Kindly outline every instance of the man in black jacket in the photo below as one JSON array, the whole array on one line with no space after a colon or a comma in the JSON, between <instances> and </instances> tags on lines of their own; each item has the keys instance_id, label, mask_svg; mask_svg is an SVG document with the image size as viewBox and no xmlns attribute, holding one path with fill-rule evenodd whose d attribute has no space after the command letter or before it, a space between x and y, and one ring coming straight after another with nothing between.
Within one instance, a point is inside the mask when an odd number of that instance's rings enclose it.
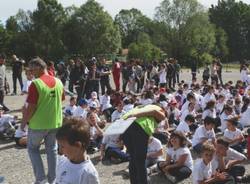
<instances>
[{"instance_id":1,"label":"man in black jacket","mask_svg":"<svg viewBox=\"0 0 250 184\"><path fill-rule=\"evenodd\" d=\"M22 76L22 72L23 64L22 60L18 59L16 55L13 55L12 58L13 61L12 66L12 70L13 86L13 91L12 95L16 95L17 93L16 86L17 78L18 80L22 91L23 85Z\"/></svg>"}]
</instances>

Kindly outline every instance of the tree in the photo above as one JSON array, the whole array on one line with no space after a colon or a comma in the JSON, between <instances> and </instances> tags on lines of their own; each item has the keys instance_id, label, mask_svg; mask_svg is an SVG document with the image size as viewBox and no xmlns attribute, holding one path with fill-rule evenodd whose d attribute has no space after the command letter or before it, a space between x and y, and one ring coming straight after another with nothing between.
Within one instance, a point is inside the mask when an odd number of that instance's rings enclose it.
<instances>
[{"instance_id":1,"label":"tree","mask_svg":"<svg viewBox=\"0 0 250 184\"><path fill-rule=\"evenodd\" d=\"M145 33L140 33L142 34L138 35L138 41L136 42L131 43L128 48L129 48L129 58L132 58L141 59L145 61L150 62L156 59L157 60L161 58L161 50L152 44L150 41L149 35L148 35Z\"/></svg>"},{"instance_id":2,"label":"tree","mask_svg":"<svg viewBox=\"0 0 250 184\"><path fill-rule=\"evenodd\" d=\"M129 10L122 10L116 15L115 20L115 24L119 26L120 31L122 38L122 44L123 48L127 48L130 43L135 42L137 41L139 34L144 32L147 33L147 31L148 27L151 22L151 20L147 17L141 13L142 12L137 9L133 8Z\"/></svg>"},{"instance_id":3,"label":"tree","mask_svg":"<svg viewBox=\"0 0 250 184\"><path fill-rule=\"evenodd\" d=\"M32 24L32 37L35 41L34 46L35 46L36 54L37 55L52 59L60 58L64 54L65 50L63 43L61 39L61 31L62 27L64 24L66 19L66 15L64 9L61 4L58 3L57 0L39 0L37 9L33 12L31 16Z\"/></svg>"},{"instance_id":4,"label":"tree","mask_svg":"<svg viewBox=\"0 0 250 184\"><path fill-rule=\"evenodd\" d=\"M1 23L0 21L0 54L2 52L6 52L7 48L6 48L8 40L8 37L7 32L4 27Z\"/></svg>"},{"instance_id":5,"label":"tree","mask_svg":"<svg viewBox=\"0 0 250 184\"><path fill-rule=\"evenodd\" d=\"M188 39L186 35L187 29L193 29L195 26L187 26L191 22L191 19L199 13L203 13L205 11L200 4L195 0L175 0L171 1L167 0L163 0L160 5L160 6L156 8L155 20L160 23L165 24L166 31L165 32L165 36L167 39L165 47L168 50L163 50L171 57L177 58L182 63L190 53L188 50L186 41L192 38ZM194 34L188 34L191 36Z\"/></svg>"},{"instance_id":6,"label":"tree","mask_svg":"<svg viewBox=\"0 0 250 184\"><path fill-rule=\"evenodd\" d=\"M118 52L118 51L121 46L121 40L118 26L114 25L112 18L108 13L104 11L102 7L96 2L93 0L89 0L84 4L71 16L69 20L65 25L63 29L63 34L64 32L63 39L64 43L68 50L72 54L81 54L86 57L90 57L97 54L114 53Z\"/></svg>"},{"instance_id":7,"label":"tree","mask_svg":"<svg viewBox=\"0 0 250 184\"><path fill-rule=\"evenodd\" d=\"M242 61L243 59L250 58L249 52L248 50L250 42L248 42L247 34L248 35L250 30L249 28L249 24L250 6L240 1L241 2L237 2L234 0L219 0L217 6L213 6L209 9L209 13L210 21L215 24L217 28L221 28L226 32L228 40L227 39L227 43L229 50L229 60L233 61L237 61L238 60Z\"/></svg>"}]
</instances>

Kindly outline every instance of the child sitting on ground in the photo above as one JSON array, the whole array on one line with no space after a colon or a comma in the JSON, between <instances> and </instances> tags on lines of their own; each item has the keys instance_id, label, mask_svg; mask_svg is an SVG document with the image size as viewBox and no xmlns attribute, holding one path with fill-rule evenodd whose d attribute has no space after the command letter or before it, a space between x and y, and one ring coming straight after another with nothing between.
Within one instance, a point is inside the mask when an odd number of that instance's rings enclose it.
<instances>
[{"instance_id":1,"label":"child sitting on ground","mask_svg":"<svg viewBox=\"0 0 250 184\"><path fill-rule=\"evenodd\" d=\"M196 130L193 137L192 142L193 149L198 153L202 152L201 151L202 145L207 141L211 141L214 145L216 140L214 129L216 123L214 118L207 116L204 120L204 125L199 126Z\"/></svg>"},{"instance_id":2,"label":"child sitting on ground","mask_svg":"<svg viewBox=\"0 0 250 184\"><path fill-rule=\"evenodd\" d=\"M241 131L237 128L238 122L238 118L236 117L229 117L229 119L227 119L227 128L224 133L224 137L229 143L231 148L232 148L241 153L243 153L243 151L245 148L244 136L243 135Z\"/></svg>"},{"instance_id":3,"label":"child sitting on ground","mask_svg":"<svg viewBox=\"0 0 250 184\"><path fill-rule=\"evenodd\" d=\"M157 163L158 162L163 160L162 155L163 157L163 147L161 143L161 141L156 138L155 139L152 135L149 139L148 144L147 152L146 163L146 167L149 167Z\"/></svg>"},{"instance_id":4,"label":"child sitting on ground","mask_svg":"<svg viewBox=\"0 0 250 184\"><path fill-rule=\"evenodd\" d=\"M73 117L75 117L86 118L87 116L88 111L87 110L88 104L87 100L86 100L82 98L82 99L79 100L78 104L79 104L73 113Z\"/></svg>"},{"instance_id":5,"label":"child sitting on ground","mask_svg":"<svg viewBox=\"0 0 250 184\"><path fill-rule=\"evenodd\" d=\"M27 136L28 130L28 126L25 127L23 131L20 126L19 126L15 132L14 138L15 138L16 145L22 147L26 147L27 143Z\"/></svg>"},{"instance_id":6,"label":"child sitting on ground","mask_svg":"<svg viewBox=\"0 0 250 184\"><path fill-rule=\"evenodd\" d=\"M120 135L105 135L103 138L101 147L100 151L101 150L100 160L102 160L104 158L108 159L114 162L125 162L129 161L130 157L127 153L123 151L123 144L120 138Z\"/></svg>"},{"instance_id":7,"label":"child sitting on ground","mask_svg":"<svg viewBox=\"0 0 250 184\"><path fill-rule=\"evenodd\" d=\"M192 156L190 151L186 146L186 138L183 133L177 131L172 133L170 138L169 145L167 149L166 161L160 162L158 162L158 166L159 170L161 170L171 182L175 183L183 180L189 177L192 173L193 163Z\"/></svg>"},{"instance_id":8,"label":"child sitting on ground","mask_svg":"<svg viewBox=\"0 0 250 184\"><path fill-rule=\"evenodd\" d=\"M111 117L111 122L113 122L119 119L126 113L123 109L123 102L121 101L117 104L116 109L112 114Z\"/></svg>"},{"instance_id":9,"label":"child sitting on ground","mask_svg":"<svg viewBox=\"0 0 250 184\"><path fill-rule=\"evenodd\" d=\"M69 105L66 106L64 110L64 115L67 116L72 116L77 108L76 103L76 97L72 96L70 99L70 101Z\"/></svg>"},{"instance_id":10,"label":"child sitting on ground","mask_svg":"<svg viewBox=\"0 0 250 184\"><path fill-rule=\"evenodd\" d=\"M89 144L90 138L89 127L88 123L83 120L79 118L72 118L70 123L64 124L58 131L56 135L57 140L61 151L63 155L58 157L58 162L56 172L56 182L54 183L61 184L67 183L82 184L98 184L100 183L98 174L88 155L86 154L86 150Z\"/></svg>"},{"instance_id":11,"label":"child sitting on ground","mask_svg":"<svg viewBox=\"0 0 250 184\"><path fill-rule=\"evenodd\" d=\"M211 183L221 184L225 184L228 182L232 183L231 182L231 178L230 180L229 175L224 172L221 173L217 172L213 173L213 169L212 160L214 156L215 152L215 148L213 144L205 143L202 148L201 152L202 156L202 158L197 160L195 163L193 173L193 184L207 184Z\"/></svg>"},{"instance_id":12,"label":"child sitting on ground","mask_svg":"<svg viewBox=\"0 0 250 184\"><path fill-rule=\"evenodd\" d=\"M88 149L88 151L92 153L93 152L98 151L101 145L103 136L103 131L101 127L99 125L95 112L89 112L87 115L87 120L90 126L90 143Z\"/></svg>"}]
</instances>

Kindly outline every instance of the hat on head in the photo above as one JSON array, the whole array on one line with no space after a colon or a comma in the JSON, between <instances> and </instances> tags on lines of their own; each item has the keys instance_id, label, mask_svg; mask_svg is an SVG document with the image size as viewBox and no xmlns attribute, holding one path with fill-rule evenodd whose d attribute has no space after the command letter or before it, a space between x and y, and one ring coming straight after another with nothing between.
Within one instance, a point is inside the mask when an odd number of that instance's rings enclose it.
<instances>
[{"instance_id":1,"label":"hat on head","mask_svg":"<svg viewBox=\"0 0 250 184\"><path fill-rule=\"evenodd\" d=\"M88 103L86 99L82 98L81 98L78 103L80 106L85 105L89 104Z\"/></svg>"},{"instance_id":2,"label":"hat on head","mask_svg":"<svg viewBox=\"0 0 250 184\"><path fill-rule=\"evenodd\" d=\"M97 98L97 92L93 91L91 94L92 99L93 98Z\"/></svg>"},{"instance_id":3,"label":"hat on head","mask_svg":"<svg viewBox=\"0 0 250 184\"><path fill-rule=\"evenodd\" d=\"M91 103L90 101L89 107L95 109L97 108L97 103L93 101Z\"/></svg>"}]
</instances>

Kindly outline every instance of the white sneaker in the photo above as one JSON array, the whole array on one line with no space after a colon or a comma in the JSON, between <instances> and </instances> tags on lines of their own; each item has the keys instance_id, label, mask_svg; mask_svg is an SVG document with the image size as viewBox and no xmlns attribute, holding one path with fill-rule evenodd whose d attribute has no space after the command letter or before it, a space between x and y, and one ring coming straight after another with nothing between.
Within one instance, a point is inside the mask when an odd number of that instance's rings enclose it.
<instances>
[{"instance_id":1,"label":"white sneaker","mask_svg":"<svg viewBox=\"0 0 250 184\"><path fill-rule=\"evenodd\" d=\"M166 178L173 183L176 183L176 178L173 176L169 174L165 174Z\"/></svg>"}]
</instances>

